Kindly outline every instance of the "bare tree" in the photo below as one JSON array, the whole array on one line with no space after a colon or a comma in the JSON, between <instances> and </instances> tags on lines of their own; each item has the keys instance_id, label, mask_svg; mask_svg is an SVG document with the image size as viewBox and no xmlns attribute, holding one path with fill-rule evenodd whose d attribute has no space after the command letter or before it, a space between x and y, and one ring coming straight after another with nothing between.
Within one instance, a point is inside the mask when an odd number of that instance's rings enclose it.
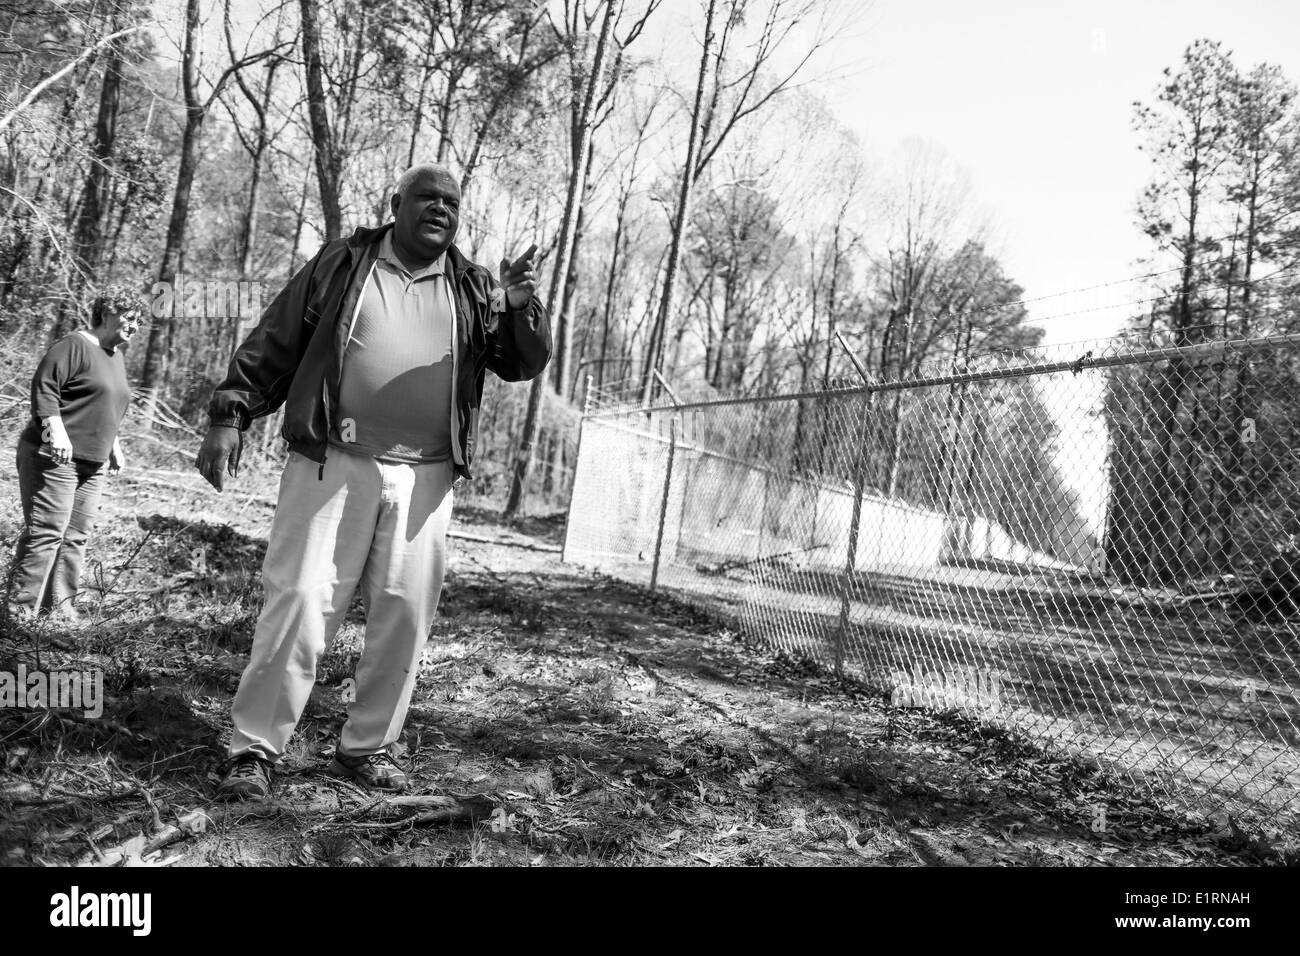
<instances>
[{"instance_id":1,"label":"bare tree","mask_svg":"<svg viewBox=\"0 0 1300 956\"><path fill-rule=\"evenodd\" d=\"M145 29L150 24L138 24L115 32L101 38L86 48L73 60L46 76L27 91L18 102L0 118L0 133L4 130L20 115L47 89L61 80L84 62L96 54L102 47L110 45L127 36Z\"/></svg>"},{"instance_id":2,"label":"bare tree","mask_svg":"<svg viewBox=\"0 0 1300 956\"><path fill-rule=\"evenodd\" d=\"M656 95L635 123L635 141L624 176L620 179L610 257L603 299L599 358L595 362L597 383L603 385L606 375L606 365L610 362L609 349L612 317L615 305L615 292L624 271L631 239L628 217L629 206L638 182L640 156L654 114L660 101Z\"/></svg>"},{"instance_id":3,"label":"bare tree","mask_svg":"<svg viewBox=\"0 0 1300 956\"><path fill-rule=\"evenodd\" d=\"M672 216L672 230L658 309L643 362L641 386L644 399L648 401L657 387L653 372L662 368L668 323L673 314L675 291L695 185L735 128L783 92L790 89L818 50L830 39L833 32L821 11L824 5L818 0L767 0L755 38L745 45L741 37L755 5L745 0L709 0L705 13L699 63L690 116L686 146L676 204ZM777 54L805 27L811 29L811 39L792 65L774 74Z\"/></svg>"},{"instance_id":4,"label":"bare tree","mask_svg":"<svg viewBox=\"0 0 1300 956\"><path fill-rule=\"evenodd\" d=\"M577 276L575 264L585 201L589 194L587 178L592 167L594 133L608 116L618 84L627 77L621 68L625 51L635 42L662 0L652 0L643 6L620 38L614 31L624 13L624 0L601 0L593 12L584 15L578 2L566 4L566 33L570 70L570 143L569 172L564 213L546 302L560 334L551 374L561 399L567 397L567 382L570 375L571 325L570 309ZM546 376L539 376L532 384L519 448L515 459L509 497L504 512L506 519L512 518L521 506L529 473L533 465L533 450L538 431L542 392L546 386ZM586 64L580 39L584 23L588 31L598 12L603 14L590 65ZM611 68L606 66L611 40L614 47Z\"/></svg>"},{"instance_id":5,"label":"bare tree","mask_svg":"<svg viewBox=\"0 0 1300 956\"><path fill-rule=\"evenodd\" d=\"M119 37L108 44L102 80L92 148L73 233L73 248L80 280L92 284L97 280L104 247L104 228L111 192L122 70L125 60L126 35L121 31L118 16L114 15L110 21L110 33ZM70 302L63 300L51 334L56 339L64 335Z\"/></svg>"},{"instance_id":6,"label":"bare tree","mask_svg":"<svg viewBox=\"0 0 1300 956\"><path fill-rule=\"evenodd\" d=\"M273 55L266 59L260 87L255 90L242 71L236 71L234 77L237 87L253 112L254 121L251 133L245 129L232 105L222 97L232 118L237 135L250 160L249 181L237 243L238 273L240 280L248 280L252 271L252 257L257 234L259 204L261 199L264 159L274 135L271 128L270 111L276 71L286 62L282 55ZM228 54L232 62L238 61L227 4L223 24ZM284 6L278 9L273 38L275 48L280 45ZM231 324L231 346L237 347L240 327L239 316L234 315Z\"/></svg>"},{"instance_id":7,"label":"bare tree","mask_svg":"<svg viewBox=\"0 0 1300 956\"><path fill-rule=\"evenodd\" d=\"M191 193L200 155L199 148L204 121L213 103L234 73L277 52L278 48L268 49L244 57L228 66L213 84L206 98L200 92L200 0L187 0L181 67L181 82L186 109L176 186L167 233L157 276L158 283L174 284L180 258L184 247L189 214ZM167 316L151 324L141 382L151 408L166 377L168 349L174 320Z\"/></svg>"},{"instance_id":8,"label":"bare tree","mask_svg":"<svg viewBox=\"0 0 1300 956\"><path fill-rule=\"evenodd\" d=\"M561 229L546 300L547 310L553 315L559 294L562 290L574 239L579 200L583 193L587 166L586 159L592 131L592 119L597 90L601 84L611 29L622 7L622 0L603 0L603 18L589 73L581 85L582 105L578 118L579 140L573 152ZM533 446L536 440L542 392L545 388L545 375L540 375L532 382L523 433L513 472L510 491L503 515L508 520L515 516L523 500L524 490L533 462Z\"/></svg>"},{"instance_id":9,"label":"bare tree","mask_svg":"<svg viewBox=\"0 0 1300 956\"><path fill-rule=\"evenodd\" d=\"M964 222L970 212L970 190L965 176L935 147L912 141L902 151L900 174L889 195L886 216L889 231L882 261L878 265L881 287L881 336L875 367L878 378L900 377L926 359L926 325L944 321L942 310L935 308L934 295L945 269L952 265L951 253L973 235L979 235L980 225ZM886 450L884 469L878 485L889 495L896 493L901 459L902 390L895 390L889 398L889 413L878 417L885 431L880 440Z\"/></svg>"},{"instance_id":10,"label":"bare tree","mask_svg":"<svg viewBox=\"0 0 1300 956\"><path fill-rule=\"evenodd\" d=\"M342 215L340 199L341 159L330 121L323 76L321 31L318 0L299 0L302 44L307 92L307 98L326 241L340 238L342 230Z\"/></svg>"}]
</instances>

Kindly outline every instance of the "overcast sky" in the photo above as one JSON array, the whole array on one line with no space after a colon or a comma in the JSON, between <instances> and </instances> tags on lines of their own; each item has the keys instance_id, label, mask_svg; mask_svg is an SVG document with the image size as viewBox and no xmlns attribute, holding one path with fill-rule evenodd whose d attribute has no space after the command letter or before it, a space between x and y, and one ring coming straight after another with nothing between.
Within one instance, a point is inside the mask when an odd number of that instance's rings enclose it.
<instances>
[{"instance_id":1,"label":"overcast sky","mask_svg":"<svg viewBox=\"0 0 1300 956\"><path fill-rule=\"evenodd\" d=\"M886 153L912 135L937 143L971 174L976 197L987 207L1007 269L1032 298L1109 282L1142 271L1134 265L1148 248L1133 219L1136 199L1149 174L1132 125L1132 101L1150 99L1165 66L1175 66L1187 44L1200 36L1223 41L1242 71L1264 60L1281 66L1290 80L1300 82L1300 2L1277 0L1091 0L1085 3L1013 0L875 0L859 22L857 37L838 40L833 55L842 66L857 61L856 75L835 83L816 84L875 152ZM1032 317L1045 320L1049 342L1071 341L1112 332L1121 311L1100 310L1053 319L1053 315L1104 305L1129 294L1123 287L1031 304Z\"/></svg>"}]
</instances>

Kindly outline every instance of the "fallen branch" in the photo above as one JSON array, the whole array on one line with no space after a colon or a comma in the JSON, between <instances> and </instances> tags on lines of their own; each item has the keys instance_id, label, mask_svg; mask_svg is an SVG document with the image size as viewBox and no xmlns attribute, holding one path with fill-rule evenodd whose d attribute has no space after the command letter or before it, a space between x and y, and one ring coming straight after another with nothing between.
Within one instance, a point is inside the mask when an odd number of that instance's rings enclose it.
<instances>
[{"instance_id":1,"label":"fallen branch","mask_svg":"<svg viewBox=\"0 0 1300 956\"><path fill-rule=\"evenodd\" d=\"M188 837L205 832L212 824L212 819L205 810L194 810L178 818L178 823L162 827L151 837L146 837L141 832L113 847L102 849L96 845L94 832L86 835L91 851L81 856L73 865L111 867L127 865L163 865L158 861L146 861L146 857ZM167 863L175 862L174 858Z\"/></svg>"},{"instance_id":2,"label":"fallen branch","mask_svg":"<svg viewBox=\"0 0 1300 956\"><path fill-rule=\"evenodd\" d=\"M124 29L108 35L89 46L79 55L64 66L33 86L16 106L2 117L0 117L0 131L2 131L46 89L64 77L99 48L127 35L141 31L154 24L141 24Z\"/></svg>"},{"instance_id":3,"label":"fallen branch","mask_svg":"<svg viewBox=\"0 0 1300 956\"><path fill-rule=\"evenodd\" d=\"M190 493L197 493L202 489L197 485L187 485L171 482L145 475L127 473L123 472L119 479L135 483L139 483L153 485Z\"/></svg>"},{"instance_id":4,"label":"fallen branch","mask_svg":"<svg viewBox=\"0 0 1300 956\"><path fill-rule=\"evenodd\" d=\"M495 807L493 800L485 795L397 795L383 797L358 809L351 820L340 821L341 825L365 828L388 828L398 826L445 823L471 823L490 816ZM175 824L164 826L148 839L139 834L113 847L102 849L95 845L92 834L86 834L92 850L77 861L79 865L119 866L132 862L158 865L157 861L148 861L147 857L188 838L206 832L217 821L234 822L231 817L263 814L267 811L277 812L287 808L282 804L262 803L194 810L179 817ZM372 822L358 820L363 816L376 816L381 820Z\"/></svg>"},{"instance_id":5,"label":"fallen branch","mask_svg":"<svg viewBox=\"0 0 1300 956\"><path fill-rule=\"evenodd\" d=\"M384 826L414 824L472 822L490 816L496 805L489 797L478 794L465 795L397 795L382 798L355 811L345 824L359 826ZM361 817L378 817L383 823L361 822Z\"/></svg>"},{"instance_id":6,"label":"fallen branch","mask_svg":"<svg viewBox=\"0 0 1300 956\"><path fill-rule=\"evenodd\" d=\"M721 562L715 565L697 565L696 570L700 573L708 575L718 575L730 570L738 569L760 564L789 556L806 553L829 546L825 542L814 546L763 556L758 558L738 561Z\"/></svg>"},{"instance_id":7,"label":"fallen branch","mask_svg":"<svg viewBox=\"0 0 1300 956\"><path fill-rule=\"evenodd\" d=\"M170 444L152 433L143 432L141 433L129 436L129 440L133 442L140 440L152 442L161 447L165 450L188 460L192 460L196 453L193 448L186 449Z\"/></svg>"},{"instance_id":8,"label":"fallen branch","mask_svg":"<svg viewBox=\"0 0 1300 956\"><path fill-rule=\"evenodd\" d=\"M106 858L104 853L98 848L98 841L110 837L116 838L119 829L131 824L132 830L138 833L138 826L135 822L141 811L137 808L120 814L112 821L101 825L88 833L77 828L69 828L68 832L62 835L62 840L76 835L85 840L89 848L76 857L72 862L73 866L80 867L100 865ZM134 838L142 843L143 838L138 835Z\"/></svg>"},{"instance_id":9,"label":"fallen branch","mask_svg":"<svg viewBox=\"0 0 1300 956\"><path fill-rule=\"evenodd\" d=\"M907 845L915 857L925 865L943 867L966 867L970 864L964 859L941 845L929 834L918 827L906 831Z\"/></svg>"},{"instance_id":10,"label":"fallen branch","mask_svg":"<svg viewBox=\"0 0 1300 956\"><path fill-rule=\"evenodd\" d=\"M562 548L549 545L540 545L485 537L457 531L447 531L447 537L454 539L486 544L518 548L547 553L562 553Z\"/></svg>"},{"instance_id":11,"label":"fallen branch","mask_svg":"<svg viewBox=\"0 0 1300 956\"><path fill-rule=\"evenodd\" d=\"M164 592L170 592L176 585L185 583L199 579L200 575L191 571L176 574L158 586L147 590L131 592L131 596L144 598L151 597Z\"/></svg>"},{"instance_id":12,"label":"fallen branch","mask_svg":"<svg viewBox=\"0 0 1300 956\"><path fill-rule=\"evenodd\" d=\"M177 824L165 826L160 830L145 844L142 856L146 856L187 837L205 832L212 823L211 817L204 810L195 810L178 818Z\"/></svg>"},{"instance_id":13,"label":"fallen branch","mask_svg":"<svg viewBox=\"0 0 1300 956\"><path fill-rule=\"evenodd\" d=\"M46 712L62 723L77 725L96 732L107 731L111 736L120 734L130 739L140 739L140 735L119 722L103 717L90 718L73 711L56 713L48 708Z\"/></svg>"},{"instance_id":14,"label":"fallen branch","mask_svg":"<svg viewBox=\"0 0 1300 956\"><path fill-rule=\"evenodd\" d=\"M137 793L136 787L130 783L118 781L112 784L105 791L75 791L55 784L47 789L61 795L54 797L38 795L41 791L30 783L22 783L0 794L0 798L15 806L46 806L67 803L77 800L85 800L97 802L108 802Z\"/></svg>"}]
</instances>

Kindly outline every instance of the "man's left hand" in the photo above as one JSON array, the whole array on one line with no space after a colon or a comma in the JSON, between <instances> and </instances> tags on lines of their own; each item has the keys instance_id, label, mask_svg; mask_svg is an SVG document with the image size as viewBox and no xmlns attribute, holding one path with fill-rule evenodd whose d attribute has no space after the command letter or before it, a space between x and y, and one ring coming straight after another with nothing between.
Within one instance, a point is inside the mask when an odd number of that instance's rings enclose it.
<instances>
[{"instance_id":1,"label":"man's left hand","mask_svg":"<svg viewBox=\"0 0 1300 956\"><path fill-rule=\"evenodd\" d=\"M507 303L511 309L517 310L523 308L537 291L532 260L537 250L537 244L533 243L525 253L512 262L508 259L502 259L500 267L500 284L505 291Z\"/></svg>"},{"instance_id":2,"label":"man's left hand","mask_svg":"<svg viewBox=\"0 0 1300 956\"><path fill-rule=\"evenodd\" d=\"M125 457L119 445L114 447L110 452L108 464L108 475L115 476L121 472L125 466Z\"/></svg>"}]
</instances>

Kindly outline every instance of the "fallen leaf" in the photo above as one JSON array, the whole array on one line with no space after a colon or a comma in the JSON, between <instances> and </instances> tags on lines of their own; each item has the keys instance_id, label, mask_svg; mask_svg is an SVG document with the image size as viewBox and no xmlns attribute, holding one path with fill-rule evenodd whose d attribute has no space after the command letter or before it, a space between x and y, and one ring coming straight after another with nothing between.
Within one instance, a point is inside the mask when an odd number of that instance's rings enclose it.
<instances>
[{"instance_id":1,"label":"fallen leaf","mask_svg":"<svg viewBox=\"0 0 1300 956\"><path fill-rule=\"evenodd\" d=\"M665 850L677 845L681 841L683 834L682 829L675 829L668 834L666 841L658 845L658 849Z\"/></svg>"},{"instance_id":2,"label":"fallen leaf","mask_svg":"<svg viewBox=\"0 0 1300 956\"><path fill-rule=\"evenodd\" d=\"M515 829L517 818L514 814L510 814L500 807L496 807L493 811L490 818L490 828L493 833L502 833Z\"/></svg>"}]
</instances>

